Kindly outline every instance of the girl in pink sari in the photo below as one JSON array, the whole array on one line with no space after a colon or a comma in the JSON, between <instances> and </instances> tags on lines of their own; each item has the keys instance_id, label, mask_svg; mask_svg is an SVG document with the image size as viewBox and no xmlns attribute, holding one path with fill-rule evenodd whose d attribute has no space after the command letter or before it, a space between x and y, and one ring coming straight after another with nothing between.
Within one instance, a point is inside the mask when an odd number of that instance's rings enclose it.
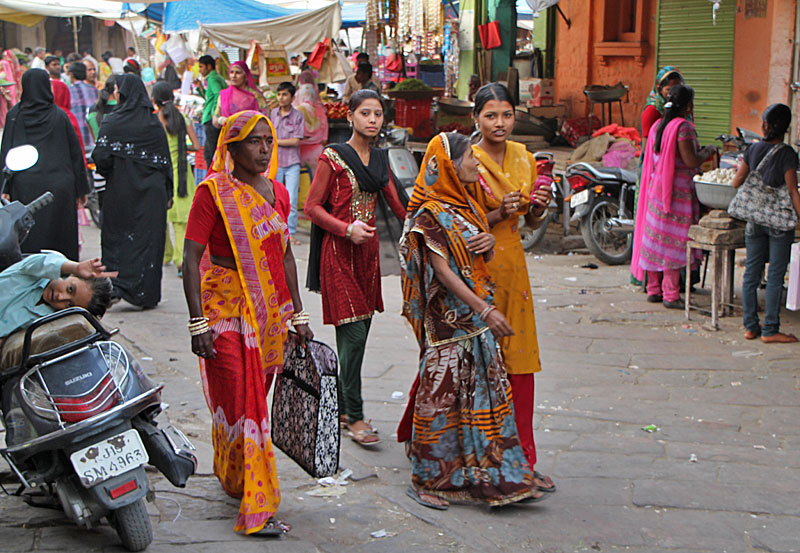
<instances>
[{"instance_id":1,"label":"girl in pink sari","mask_svg":"<svg viewBox=\"0 0 800 553\"><path fill-rule=\"evenodd\" d=\"M221 128L229 116L242 111L257 111L269 116L269 107L265 98L259 89L246 63L242 61L238 61L231 64L229 74L230 86L220 92L215 112L212 118L212 122L216 127Z\"/></svg>"},{"instance_id":2,"label":"girl in pink sari","mask_svg":"<svg viewBox=\"0 0 800 553\"><path fill-rule=\"evenodd\" d=\"M680 272L686 265L686 249L689 227L699 221L699 205L695 194L693 178L698 169L715 151L713 145L698 149L696 129L689 119L693 111L694 90L688 86L678 85L669 90L664 117L651 127L644 158L635 226L634 243L631 270L635 278L642 280L647 272L647 293L649 302L663 302L665 307L683 309L684 305L680 298ZM699 262L701 252L694 250L692 265Z\"/></svg>"},{"instance_id":3,"label":"girl in pink sari","mask_svg":"<svg viewBox=\"0 0 800 553\"><path fill-rule=\"evenodd\" d=\"M317 162L328 139L328 123L326 110L320 99L318 89L313 74L307 70L298 75L298 89L293 102L294 106L303 114L305 126L305 137L300 144L300 154L301 164L309 167L312 175L315 174Z\"/></svg>"},{"instance_id":4,"label":"girl in pink sari","mask_svg":"<svg viewBox=\"0 0 800 553\"><path fill-rule=\"evenodd\" d=\"M22 71L16 56L9 50L5 50L0 65L2 72L1 76L4 80L13 84L5 86L3 96L6 98L0 98L0 128L4 128L7 111L18 102L21 89L21 79Z\"/></svg>"}]
</instances>

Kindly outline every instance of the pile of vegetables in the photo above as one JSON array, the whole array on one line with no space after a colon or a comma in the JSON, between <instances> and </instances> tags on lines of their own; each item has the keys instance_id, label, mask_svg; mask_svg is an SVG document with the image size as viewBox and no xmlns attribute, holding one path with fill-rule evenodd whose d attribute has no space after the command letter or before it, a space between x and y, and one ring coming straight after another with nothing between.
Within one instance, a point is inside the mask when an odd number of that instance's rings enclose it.
<instances>
[{"instance_id":1,"label":"pile of vegetables","mask_svg":"<svg viewBox=\"0 0 800 553\"><path fill-rule=\"evenodd\" d=\"M349 109L347 105L341 102L337 102L335 103L324 103L324 107L326 108L327 114L328 119L345 119L348 113Z\"/></svg>"},{"instance_id":2,"label":"pile of vegetables","mask_svg":"<svg viewBox=\"0 0 800 553\"><path fill-rule=\"evenodd\" d=\"M429 91L433 90L432 88L419 79L415 79L411 78L403 81L396 85L393 90L398 91Z\"/></svg>"},{"instance_id":3,"label":"pile of vegetables","mask_svg":"<svg viewBox=\"0 0 800 553\"><path fill-rule=\"evenodd\" d=\"M694 179L699 181L718 184L732 185L734 177L735 177L737 170L733 168L726 168L728 169L719 168L694 177Z\"/></svg>"}]
</instances>

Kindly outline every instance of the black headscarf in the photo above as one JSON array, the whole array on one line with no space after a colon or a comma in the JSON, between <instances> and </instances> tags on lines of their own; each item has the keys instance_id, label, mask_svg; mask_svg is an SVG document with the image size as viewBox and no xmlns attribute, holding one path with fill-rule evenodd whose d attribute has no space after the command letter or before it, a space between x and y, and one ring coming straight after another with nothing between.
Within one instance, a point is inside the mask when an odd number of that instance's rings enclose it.
<instances>
[{"instance_id":1,"label":"black headscarf","mask_svg":"<svg viewBox=\"0 0 800 553\"><path fill-rule=\"evenodd\" d=\"M165 131L158 118L153 111L153 106L141 78L133 74L125 74L115 77L120 96L117 108L103 118L99 131L99 136L94 149L95 153L122 157L169 173L170 181L172 171L170 153Z\"/></svg>"},{"instance_id":2,"label":"black headscarf","mask_svg":"<svg viewBox=\"0 0 800 553\"><path fill-rule=\"evenodd\" d=\"M360 189L365 192L376 193L382 191L389 182L390 174L387 151L376 148L371 148L369 164L365 166L357 152L347 143L329 145L343 160L352 171ZM321 248L325 230L312 222L309 249L309 262L307 272L306 287L311 291L320 292L321 288L320 274ZM382 198L379 198L379 203L386 218L386 209L382 202Z\"/></svg>"},{"instance_id":3,"label":"black headscarf","mask_svg":"<svg viewBox=\"0 0 800 553\"><path fill-rule=\"evenodd\" d=\"M23 74L21 81L23 89L20 102L8 112L6 122L5 133L10 133L14 140L14 145L31 143L35 144L43 137L51 134L56 123L66 115L54 103L54 98L48 73L41 69L31 69Z\"/></svg>"}]
</instances>

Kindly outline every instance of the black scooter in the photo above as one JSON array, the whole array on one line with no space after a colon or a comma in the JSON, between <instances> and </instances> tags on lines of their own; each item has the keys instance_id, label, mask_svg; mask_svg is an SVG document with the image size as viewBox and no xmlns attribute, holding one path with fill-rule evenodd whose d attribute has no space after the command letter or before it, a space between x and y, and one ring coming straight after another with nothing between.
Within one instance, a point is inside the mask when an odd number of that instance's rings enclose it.
<instances>
[{"instance_id":1,"label":"black scooter","mask_svg":"<svg viewBox=\"0 0 800 553\"><path fill-rule=\"evenodd\" d=\"M92 528L105 516L116 531L124 547L131 551L141 551L151 543L153 535L144 500L149 488L145 470L145 463L153 464L175 486L182 487L198 467L193 446L179 430L171 426L159 428L155 419L162 409L161 398L162 385L156 385L147 377L134 357L120 344L110 339L116 330L107 330L88 312L80 308L69 308L38 319L26 329L18 331L7 337L0 350L0 419L6 431L6 446L0 452L21 484L14 494L22 496L30 505L59 508L81 528ZM32 225L32 207L45 200L41 198L27 206L12 201L0 207L0 258L7 261L21 258L18 245ZM12 149L7 160L6 174L27 168L16 162Z\"/></svg>"}]
</instances>

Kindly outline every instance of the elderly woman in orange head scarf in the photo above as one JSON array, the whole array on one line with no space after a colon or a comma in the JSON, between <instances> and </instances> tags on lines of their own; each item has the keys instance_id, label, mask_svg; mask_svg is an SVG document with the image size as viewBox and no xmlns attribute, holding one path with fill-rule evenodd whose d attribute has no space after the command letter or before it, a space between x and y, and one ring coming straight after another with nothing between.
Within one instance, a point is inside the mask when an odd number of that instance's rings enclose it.
<instances>
[{"instance_id":1,"label":"elderly woman in orange head scarf","mask_svg":"<svg viewBox=\"0 0 800 553\"><path fill-rule=\"evenodd\" d=\"M184 255L184 289L190 315L189 327L193 352L199 357L204 391L213 419L214 471L226 493L242 500L235 529L250 534L277 534L288 532L291 527L274 517L281 500L271 439L266 397L275 373L280 372L283 364L283 345L290 321L302 339L312 337L297 286L296 265L290 245L286 219L290 205L287 189L273 179L277 168L277 147L274 130L268 118L257 111L243 111L229 116L221 132L210 175L197 187L187 225Z\"/></svg>"},{"instance_id":2,"label":"elderly woman in orange head scarf","mask_svg":"<svg viewBox=\"0 0 800 553\"><path fill-rule=\"evenodd\" d=\"M518 436L506 373L496 339L512 335L513 331L505 317L494 305L495 285L486 262L493 254L494 241L485 213L468 197L464 184L478 181L478 165L467 138L457 133L442 133L430 141L414 194L418 202L410 210L401 244L404 315L412 325L420 346L419 387L414 399L413 430L411 444L412 484L406 493L421 505L436 509L447 509L449 501L497 506L519 501L532 502L547 496L534 486L533 473L527 461Z\"/></svg>"}]
</instances>

